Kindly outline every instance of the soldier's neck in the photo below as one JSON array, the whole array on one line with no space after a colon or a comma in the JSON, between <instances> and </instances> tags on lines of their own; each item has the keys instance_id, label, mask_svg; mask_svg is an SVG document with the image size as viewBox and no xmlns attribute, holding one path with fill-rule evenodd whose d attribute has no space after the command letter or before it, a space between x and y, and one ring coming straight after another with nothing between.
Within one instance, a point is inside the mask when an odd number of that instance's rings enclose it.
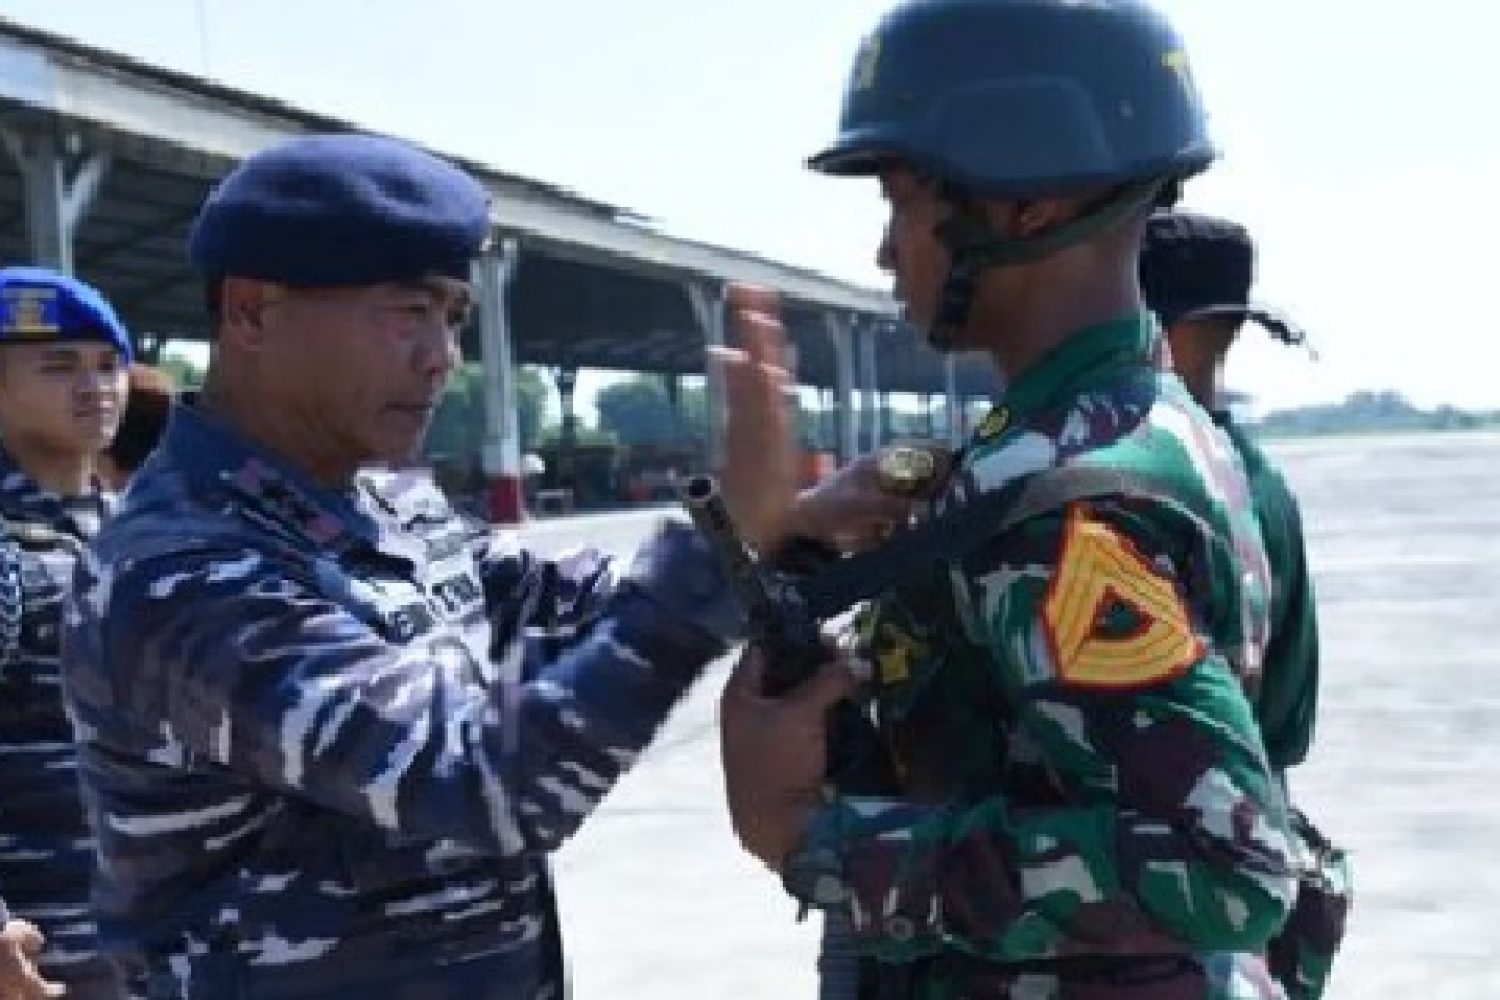
<instances>
[{"instance_id":1,"label":"soldier's neck","mask_svg":"<svg viewBox=\"0 0 1500 1000\"><path fill-rule=\"evenodd\" d=\"M1221 374L1216 365L1210 364L1195 366L1179 366L1179 373L1190 393L1202 408L1212 413L1220 409L1220 390Z\"/></svg>"},{"instance_id":2,"label":"soldier's neck","mask_svg":"<svg viewBox=\"0 0 1500 1000\"><path fill-rule=\"evenodd\" d=\"M1034 282L1001 313L989 319L981 315L974 326L986 332L984 349L989 353L1007 382L1013 382L1080 330L1114 320L1143 308L1139 288L1133 273L1105 275L1110 280L1101 280L1097 274L1069 282Z\"/></svg>"},{"instance_id":3,"label":"soldier's neck","mask_svg":"<svg viewBox=\"0 0 1500 1000\"><path fill-rule=\"evenodd\" d=\"M348 488L358 470L358 463L341 454L329 435L301 417L297 407L278 405L264 393L232 379L210 375L200 396L199 406L258 447L276 456L319 485L336 490Z\"/></svg>"},{"instance_id":4,"label":"soldier's neck","mask_svg":"<svg viewBox=\"0 0 1500 1000\"><path fill-rule=\"evenodd\" d=\"M95 460L94 455L59 452L29 447L23 440L7 441L7 449L18 467L43 489L60 497L69 498L83 496L93 491L95 478Z\"/></svg>"}]
</instances>

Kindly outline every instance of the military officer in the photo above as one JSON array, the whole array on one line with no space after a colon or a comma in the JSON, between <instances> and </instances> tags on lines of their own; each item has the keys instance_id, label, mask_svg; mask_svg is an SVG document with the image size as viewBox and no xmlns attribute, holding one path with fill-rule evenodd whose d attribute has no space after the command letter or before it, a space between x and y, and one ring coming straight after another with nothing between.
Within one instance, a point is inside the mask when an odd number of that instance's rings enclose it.
<instances>
[{"instance_id":1,"label":"military officer","mask_svg":"<svg viewBox=\"0 0 1500 1000\"><path fill-rule=\"evenodd\" d=\"M457 335L470 313L470 270L488 235L487 195L477 182L447 162L393 138L317 134L291 140L248 158L212 192L194 227L190 254L205 283L217 344L201 400L177 406L164 439L99 540L78 588L64 674L80 730L86 802L101 834L97 908L103 942L150 1000L213 998L543 998L563 995L564 970L547 856L564 842L643 750L679 698L740 632L742 614L703 543L681 522L665 523L625 565L590 551L552 562L468 526L424 478L365 470L410 463L457 358ZM816 505L795 502L796 455L781 399L789 375L751 334L730 415L723 488L753 544L772 548L790 531L818 536Z\"/></svg>"}]
</instances>

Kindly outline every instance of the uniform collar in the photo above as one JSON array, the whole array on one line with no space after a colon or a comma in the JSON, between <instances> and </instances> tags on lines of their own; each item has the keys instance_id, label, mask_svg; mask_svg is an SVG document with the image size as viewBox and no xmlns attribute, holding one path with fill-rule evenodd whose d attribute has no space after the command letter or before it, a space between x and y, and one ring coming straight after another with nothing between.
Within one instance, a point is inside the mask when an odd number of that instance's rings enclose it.
<instances>
[{"instance_id":1,"label":"uniform collar","mask_svg":"<svg viewBox=\"0 0 1500 1000\"><path fill-rule=\"evenodd\" d=\"M194 400L174 404L160 448L162 460L179 470L193 493L200 495L226 495L253 515L292 532L314 548L338 550L361 544L380 547L382 528L361 504L357 489L352 483L346 492L319 486L285 458L254 443L202 407Z\"/></svg>"},{"instance_id":2,"label":"uniform collar","mask_svg":"<svg viewBox=\"0 0 1500 1000\"><path fill-rule=\"evenodd\" d=\"M1155 364L1160 350L1160 333L1149 313L1143 311L1129 313L1109 321L1079 329L1025 371L1007 387L1002 400L1014 416L1021 417L1050 403L1057 402L1077 388L1093 382L1106 373L1122 368Z\"/></svg>"},{"instance_id":3,"label":"uniform collar","mask_svg":"<svg viewBox=\"0 0 1500 1000\"><path fill-rule=\"evenodd\" d=\"M96 479L90 492L79 497L65 498L43 487L30 475L24 471L5 448L0 445L0 514L11 520L44 524L54 529L65 531L81 539L88 539L97 531L98 524L109 512L111 498Z\"/></svg>"}]
</instances>

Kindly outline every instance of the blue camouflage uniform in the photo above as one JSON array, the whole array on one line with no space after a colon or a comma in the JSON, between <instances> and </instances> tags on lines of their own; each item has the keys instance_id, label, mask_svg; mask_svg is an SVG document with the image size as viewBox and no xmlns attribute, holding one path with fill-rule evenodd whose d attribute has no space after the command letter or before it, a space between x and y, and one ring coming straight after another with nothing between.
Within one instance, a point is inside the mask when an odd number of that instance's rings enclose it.
<instances>
[{"instance_id":1,"label":"blue camouflage uniform","mask_svg":"<svg viewBox=\"0 0 1500 1000\"><path fill-rule=\"evenodd\" d=\"M627 567L592 553L544 561L459 518L427 479L411 474L366 474L344 491L323 487L190 402L176 408L163 441L98 542L77 589L65 683L80 724L86 801L101 831L102 874L96 899L102 938L142 996L165 998L407 997L480 999L562 997L564 974L548 859L637 757L678 699L741 628L741 614L705 545L684 524L664 524ZM297 232L315 249L296 248L308 285L324 279L317 250L333 251L320 233L368 230L333 261L338 281L364 281L414 265L447 268L478 253L485 206L476 186L447 165L388 140L322 137L297 141L250 160L218 190L200 222L196 254L205 273L282 274L219 225L272 252ZM300 173L307 226L250 217L283 214L278 193L289 172ZM349 256L405 253L426 243L428 260L349 261ZM354 195L305 210L329 186ZM321 225L317 215L367 215L344 225Z\"/></svg>"},{"instance_id":2,"label":"blue camouflage uniform","mask_svg":"<svg viewBox=\"0 0 1500 1000\"><path fill-rule=\"evenodd\" d=\"M99 489L74 497L62 497L43 488L0 446L0 575L6 582L0 589L0 922L8 915L35 923L48 941L39 962L44 978L65 984L73 1000L118 997L121 991L110 966L98 955L94 924L88 911L89 880L93 867L93 844L79 799L73 734L65 712L59 678L62 607L82 545L97 534L111 499ZM130 337L111 308L95 290L72 278L36 267L0 268L0 344L78 339L101 340L114 345L128 363L131 353Z\"/></svg>"}]
</instances>

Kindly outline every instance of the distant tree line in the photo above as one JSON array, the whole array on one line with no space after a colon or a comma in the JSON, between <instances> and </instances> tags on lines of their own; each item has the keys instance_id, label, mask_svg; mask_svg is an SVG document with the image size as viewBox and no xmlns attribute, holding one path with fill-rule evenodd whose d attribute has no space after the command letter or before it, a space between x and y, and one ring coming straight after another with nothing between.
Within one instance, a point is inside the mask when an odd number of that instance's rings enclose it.
<instances>
[{"instance_id":1,"label":"distant tree line","mask_svg":"<svg viewBox=\"0 0 1500 1000\"><path fill-rule=\"evenodd\" d=\"M1415 431L1448 431L1500 426L1500 411L1468 411L1445 405L1427 411L1415 406L1399 393L1391 391L1364 391L1354 393L1341 403L1315 405L1275 411L1268 414L1257 424L1262 433L1279 436Z\"/></svg>"}]
</instances>

